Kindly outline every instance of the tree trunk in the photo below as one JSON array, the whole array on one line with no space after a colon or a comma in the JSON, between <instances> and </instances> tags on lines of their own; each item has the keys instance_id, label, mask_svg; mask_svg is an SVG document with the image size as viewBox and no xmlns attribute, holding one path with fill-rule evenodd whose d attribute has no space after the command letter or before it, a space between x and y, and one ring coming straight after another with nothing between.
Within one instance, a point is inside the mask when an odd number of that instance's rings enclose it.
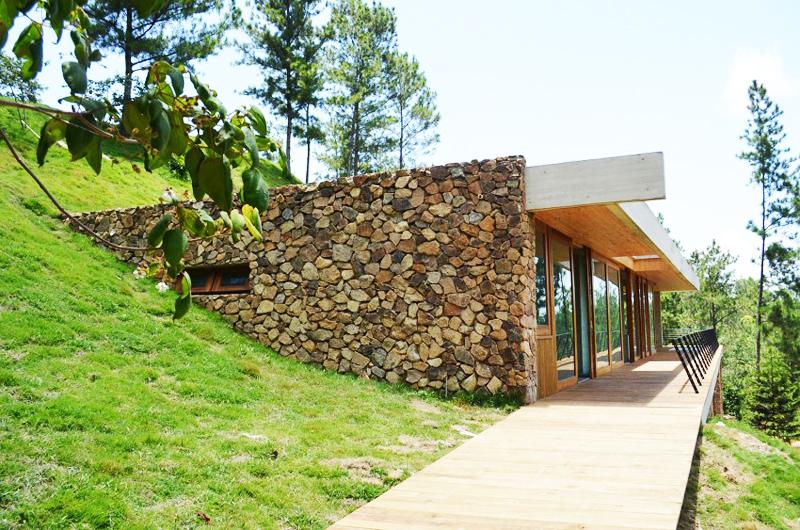
<instances>
[{"instance_id":1,"label":"tree trunk","mask_svg":"<svg viewBox=\"0 0 800 530\"><path fill-rule=\"evenodd\" d=\"M310 171L311 147L310 119L310 105L307 105L305 109L305 121L306 143L307 148L306 165L306 174L305 181L307 185L309 183Z\"/></svg>"},{"instance_id":2,"label":"tree trunk","mask_svg":"<svg viewBox=\"0 0 800 530\"><path fill-rule=\"evenodd\" d=\"M124 48L124 82L123 103L129 102L132 98L132 77L133 73L132 54L133 28L133 7L129 2L126 8L126 24Z\"/></svg>"},{"instance_id":3,"label":"tree trunk","mask_svg":"<svg viewBox=\"0 0 800 530\"><path fill-rule=\"evenodd\" d=\"M354 176L357 174L359 162L358 141L358 134L360 115L360 105L358 101L354 105L353 115L351 129L350 154L351 162L348 169L349 176Z\"/></svg>"},{"instance_id":4,"label":"tree trunk","mask_svg":"<svg viewBox=\"0 0 800 530\"><path fill-rule=\"evenodd\" d=\"M765 257L766 235L766 213L765 209L766 201L766 194L765 183L762 181L761 216L761 242L760 265L759 286L757 308L757 324L756 347L756 368L760 371L761 361L761 347L762 325L762 316L763 296L765 279L764 274Z\"/></svg>"},{"instance_id":5,"label":"tree trunk","mask_svg":"<svg viewBox=\"0 0 800 530\"><path fill-rule=\"evenodd\" d=\"M400 124L399 151L399 169L404 169L404 115L402 107L399 114Z\"/></svg>"},{"instance_id":6,"label":"tree trunk","mask_svg":"<svg viewBox=\"0 0 800 530\"><path fill-rule=\"evenodd\" d=\"M291 82L291 71L287 68L285 72L286 108L287 114L287 122L286 139L285 150L287 165L291 173L291 143L293 120L293 109L292 105L290 84Z\"/></svg>"}]
</instances>

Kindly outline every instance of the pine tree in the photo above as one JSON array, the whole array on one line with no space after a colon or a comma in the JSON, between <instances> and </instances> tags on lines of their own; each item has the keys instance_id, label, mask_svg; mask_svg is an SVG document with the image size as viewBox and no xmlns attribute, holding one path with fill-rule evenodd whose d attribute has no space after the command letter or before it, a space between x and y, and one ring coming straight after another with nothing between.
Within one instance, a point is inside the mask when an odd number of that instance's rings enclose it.
<instances>
[{"instance_id":1,"label":"pine tree","mask_svg":"<svg viewBox=\"0 0 800 530\"><path fill-rule=\"evenodd\" d=\"M800 422L798 418L798 411L800 407L800 395L798 387L781 355L772 355L764 364L763 368L755 373L752 392L749 397L750 420L752 425L771 435L787 441L800 436Z\"/></svg>"},{"instance_id":2,"label":"pine tree","mask_svg":"<svg viewBox=\"0 0 800 530\"><path fill-rule=\"evenodd\" d=\"M326 72L330 93L327 103L329 114L326 138L328 153L322 158L337 177L370 172L388 166L388 155L395 149L396 141L388 131L393 121L388 103L386 78L388 61L396 49L396 18L393 11L376 3L368 5L362 0L340 0L332 10L331 24L333 40L326 57Z\"/></svg>"},{"instance_id":3,"label":"pine tree","mask_svg":"<svg viewBox=\"0 0 800 530\"><path fill-rule=\"evenodd\" d=\"M319 98L318 94L322 88L317 63L325 38L323 33L314 26L314 18L319 12L319 0L269 0L258 5L245 25L250 42L239 47L244 54L243 63L258 66L264 77L264 84L248 88L246 93L254 96L270 106L275 114L285 120L285 150L287 163L291 165L292 137L299 129L307 142L318 137L314 128L305 128L313 122L311 112Z\"/></svg>"},{"instance_id":4,"label":"pine tree","mask_svg":"<svg viewBox=\"0 0 800 530\"><path fill-rule=\"evenodd\" d=\"M392 128L396 140L398 156L398 166L401 170L414 160L414 155L423 154L440 139L436 131L440 118L436 105L436 94L427 86L427 80L416 58L404 53L394 53L388 64L387 80L389 87L389 96L394 115L394 124Z\"/></svg>"},{"instance_id":5,"label":"pine tree","mask_svg":"<svg viewBox=\"0 0 800 530\"><path fill-rule=\"evenodd\" d=\"M751 182L760 188L760 219L757 223L752 221L747 225L750 230L759 236L761 242L759 284L757 309L756 366L760 368L767 272L766 267L767 262L768 240L774 236L791 221L791 210L796 207L793 194L797 187L797 172L791 168L796 159L789 156L789 149L781 146L786 136L780 122L783 112L769 97L765 88L754 80L748 90L750 118L742 138L750 149L741 153L738 157L748 162L752 169ZM775 249L782 244L776 241L771 244L770 248Z\"/></svg>"},{"instance_id":6,"label":"pine tree","mask_svg":"<svg viewBox=\"0 0 800 530\"><path fill-rule=\"evenodd\" d=\"M159 9L145 17L139 17L136 0L92 0L84 7L91 20L86 30L96 49L123 54L123 74L121 79L123 86L122 103L131 99L136 73L147 69L155 61L163 59L175 64L189 64L193 61L203 59L214 53L222 42L223 34L233 23L235 9L216 22L209 22L209 18L213 18L219 13L223 5L221 0L184 0L167 2Z\"/></svg>"},{"instance_id":7,"label":"pine tree","mask_svg":"<svg viewBox=\"0 0 800 530\"><path fill-rule=\"evenodd\" d=\"M300 70L300 88L299 109L301 118L293 133L299 138L302 138L306 149L305 181L308 185L310 178L310 166L313 142L324 142L325 137L321 122L313 111L322 104L321 92L324 84L324 80L318 64L314 62L307 62Z\"/></svg>"}]
</instances>

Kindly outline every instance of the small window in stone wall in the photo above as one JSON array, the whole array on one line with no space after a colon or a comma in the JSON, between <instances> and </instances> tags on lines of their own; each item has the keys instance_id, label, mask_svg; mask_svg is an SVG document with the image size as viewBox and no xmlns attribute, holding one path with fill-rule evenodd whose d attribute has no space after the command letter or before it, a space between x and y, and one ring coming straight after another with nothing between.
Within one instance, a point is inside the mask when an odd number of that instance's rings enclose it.
<instances>
[{"instance_id":1,"label":"small window in stone wall","mask_svg":"<svg viewBox=\"0 0 800 530\"><path fill-rule=\"evenodd\" d=\"M250 279L250 267L246 264L238 264L213 267L208 267L186 268L192 281L192 294L200 295L207 294L233 294L249 292L251 288Z\"/></svg>"}]
</instances>

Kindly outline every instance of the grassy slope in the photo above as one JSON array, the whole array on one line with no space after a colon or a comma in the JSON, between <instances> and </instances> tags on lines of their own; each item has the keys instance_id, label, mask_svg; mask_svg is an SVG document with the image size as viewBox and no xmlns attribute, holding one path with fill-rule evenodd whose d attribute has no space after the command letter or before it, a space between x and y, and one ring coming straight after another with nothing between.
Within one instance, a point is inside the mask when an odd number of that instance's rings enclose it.
<instances>
[{"instance_id":1,"label":"grassy slope","mask_svg":"<svg viewBox=\"0 0 800 530\"><path fill-rule=\"evenodd\" d=\"M800 528L800 451L741 423L725 419L712 418L703 430L701 443L695 457L680 528L684 530L699 528L710 530L779 528L788 530Z\"/></svg>"},{"instance_id":2,"label":"grassy slope","mask_svg":"<svg viewBox=\"0 0 800 530\"><path fill-rule=\"evenodd\" d=\"M423 394L325 372L283 358L232 331L220 317L195 307L186 319L173 324L168 316L172 298L157 293L151 282L134 280L131 269L62 226L31 181L16 167L4 146L0 151L0 437L0 527L205 527L197 511L209 515L213 527L321 528L446 451L445 445L461 441L452 425L462 424L475 432L503 415L499 410L438 401ZM41 175L70 210L83 210L151 203L166 185L179 185L159 175L136 175L127 164L107 164L101 177L93 177L84 162L69 163L66 152L54 147ZM0 123L10 129L28 160L34 159L30 133L20 130L7 113L0 113Z\"/></svg>"}]
</instances>

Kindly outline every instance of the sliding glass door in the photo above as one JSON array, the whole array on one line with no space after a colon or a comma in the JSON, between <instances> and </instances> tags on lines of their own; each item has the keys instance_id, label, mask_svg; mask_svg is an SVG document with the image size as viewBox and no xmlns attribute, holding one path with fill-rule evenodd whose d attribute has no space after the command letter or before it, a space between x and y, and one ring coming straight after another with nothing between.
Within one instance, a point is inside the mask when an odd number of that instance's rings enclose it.
<instances>
[{"instance_id":1,"label":"sliding glass door","mask_svg":"<svg viewBox=\"0 0 800 530\"><path fill-rule=\"evenodd\" d=\"M550 244L552 263L554 316L555 324L555 340L557 379L558 386L562 387L575 381L577 377L574 332L574 313L573 292L571 247L568 241L551 233Z\"/></svg>"}]
</instances>

